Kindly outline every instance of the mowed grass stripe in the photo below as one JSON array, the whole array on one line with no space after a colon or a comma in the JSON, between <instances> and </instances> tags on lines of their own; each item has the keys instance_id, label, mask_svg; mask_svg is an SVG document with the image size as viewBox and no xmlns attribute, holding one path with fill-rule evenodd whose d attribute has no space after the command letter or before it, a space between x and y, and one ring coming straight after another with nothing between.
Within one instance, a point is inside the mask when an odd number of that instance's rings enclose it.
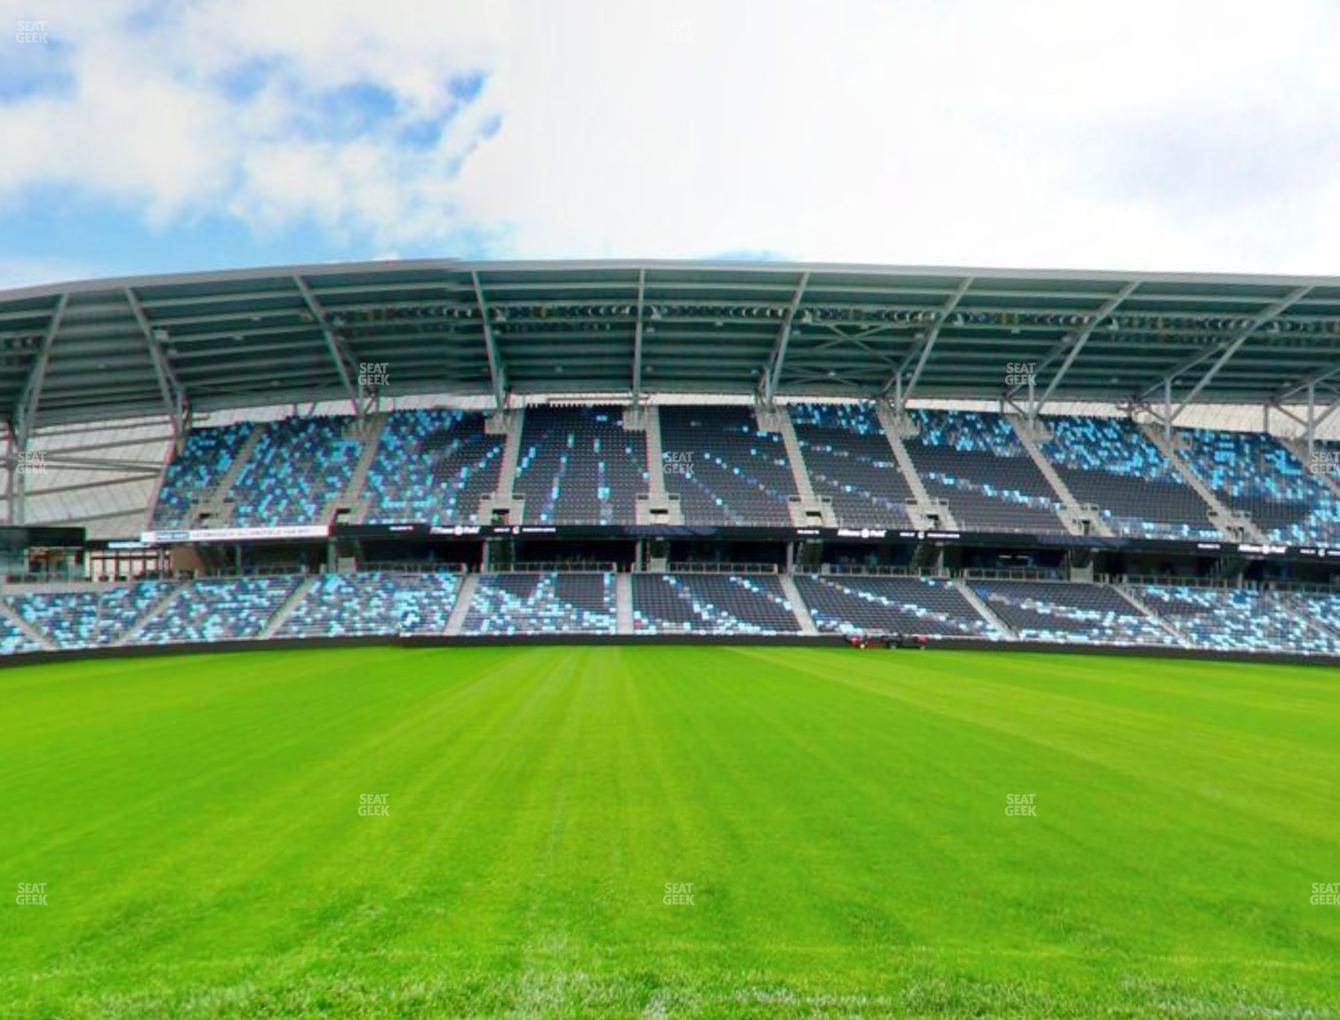
<instances>
[{"instance_id":1,"label":"mowed grass stripe","mask_svg":"<svg viewBox=\"0 0 1340 1020\"><path fill-rule=\"evenodd\" d=\"M7 881L48 881L51 906L0 910L0 999L18 1002L16 1015L339 1015L673 1013L705 1015L852 1012L922 1015L1301 1016L1333 1012L1340 911L1307 905L1310 882L1336 880L1334 789L1340 712L1336 671L1094 657L746 648L567 648L313 651L64 664L0 673L0 723L17 736L0 769L9 796L0 812L0 872ZM1006 818L1008 792L1037 793L1037 818ZM388 818L358 818L358 794L388 793ZM694 906L664 906L665 882L694 882ZM1280 676L1281 705L1270 705L1271 677Z\"/></svg>"}]
</instances>

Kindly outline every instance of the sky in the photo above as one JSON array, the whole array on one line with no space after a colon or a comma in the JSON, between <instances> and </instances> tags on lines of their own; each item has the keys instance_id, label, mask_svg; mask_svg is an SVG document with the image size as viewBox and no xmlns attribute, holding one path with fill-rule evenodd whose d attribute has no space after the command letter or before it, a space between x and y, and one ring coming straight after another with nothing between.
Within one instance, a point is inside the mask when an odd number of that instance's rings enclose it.
<instances>
[{"instance_id":1,"label":"sky","mask_svg":"<svg viewBox=\"0 0 1340 1020\"><path fill-rule=\"evenodd\" d=\"M0 287L134 273L392 258L735 258L885 264L1340 274L1340 5L1330 0L1277 2L962 0L706 2L454 2L233 0L229 2L126 3L116 0L0 0Z\"/></svg>"}]
</instances>

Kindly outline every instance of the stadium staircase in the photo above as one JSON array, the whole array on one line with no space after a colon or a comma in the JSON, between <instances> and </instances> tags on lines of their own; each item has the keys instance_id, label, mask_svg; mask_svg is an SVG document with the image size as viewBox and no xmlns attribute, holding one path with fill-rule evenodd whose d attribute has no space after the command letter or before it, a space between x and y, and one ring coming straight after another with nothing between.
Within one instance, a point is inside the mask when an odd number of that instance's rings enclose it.
<instances>
[{"instance_id":1,"label":"stadium staircase","mask_svg":"<svg viewBox=\"0 0 1340 1020\"><path fill-rule=\"evenodd\" d=\"M1311 458L1309 457L1306 440L1302 438L1295 438L1275 437L1299 462L1306 469L1311 469ZM1313 472L1313 477L1330 491L1335 498L1340 499L1340 478L1329 471Z\"/></svg>"},{"instance_id":2,"label":"stadium staircase","mask_svg":"<svg viewBox=\"0 0 1340 1020\"><path fill-rule=\"evenodd\" d=\"M782 573L779 577L781 587L789 603L803 634L810 635L817 634L818 630L792 575L788 573Z\"/></svg>"},{"instance_id":3,"label":"stadium staircase","mask_svg":"<svg viewBox=\"0 0 1340 1020\"><path fill-rule=\"evenodd\" d=\"M1045 441L1052 437L1038 421L1029 422L1025 417L1007 414L1006 419L1012 427L1022 446L1063 505L1065 509L1057 515L1070 535L1090 534L1110 538L1114 534L1103 520L1097 508L1091 505L1081 505L1050 462L1046 458L1038 446L1038 440Z\"/></svg>"},{"instance_id":4,"label":"stadium staircase","mask_svg":"<svg viewBox=\"0 0 1340 1020\"><path fill-rule=\"evenodd\" d=\"M836 526L836 520L831 501L816 496L806 463L788 409L784 406L770 410L760 405L754 410L759 431L777 433L782 438L797 495L789 501L788 508L793 524L799 527Z\"/></svg>"},{"instance_id":5,"label":"stadium staircase","mask_svg":"<svg viewBox=\"0 0 1340 1020\"><path fill-rule=\"evenodd\" d=\"M294 610L305 597L318 579L318 575L313 575L305 578L276 610L259 634L259 639L268 639L274 637L292 614Z\"/></svg>"},{"instance_id":6,"label":"stadium staircase","mask_svg":"<svg viewBox=\"0 0 1340 1020\"><path fill-rule=\"evenodd\" d=\"M378 452L382 433L387 423L387 414L381 413L366 416L361 425L350 425L360 431L358 437L363 443L361 453L344 491L324 508L320 521L324 523L333 523L342 512L346 515L345 520L350 523L361 523L369 508L367 501L363 496L363 490L369 470Z\"/></svg>"},{"instance_id":7,"label":"stadium staircase","mask_svg":"<svg viewBox=\"0 0 1340 1020\"><path fill-rule=\"evenodd\" d=\"M1158 614L1137 597L1133 591L1121 584L1112 584L1112 588L1120 597L1149 620L1160 627L1177 641L1180 646L1189 648L1194 647L1193 642L1169 619Z\"/></svg>"},{"instance_id":8,"label":"stadium staircase","mask_svg":"<svg viewBox=\"0 0 1340 1020\"><path fill-rule=\"evenodd\" d=\"M129 627L113 642L113 646L118 647L136 644L139 636L146 625L163 614L171 603L191 586L189 580L175 585L154 603Z\"/></svg>"},{"instance_id":9,"label":"stadium staircase","mask_svg":"<svg viewBox=\"0 0 1340 1020\"><path fill-rule=\"evenodd\" d=\"M1012 641L1017 640L1017 636L1013 630L1004 623L979 595L975 592L970 584L961 579L956 579L952 583L985 622L993 628L1007 640Z\"/></svg>"},{"instance_id":10,"label":"stadium staircase","mask_svg":"<svg viewBox=\"0 0 1340 1020\"><path fill-rule=\"evenodd\" d=\"M659 407L655 405L625 408L622 427L627 431L644 433L648 479L648 492L637 496L635 514L636 524L683 524L683 514L678 495L669 493L666 489Z\"/></svg>"},{"instance_id":11,"label":"stadium staircase","mask_svg":"<svg viewBox=\"0 0 1340 1020\"><path fill-rule=\"evenodd\" d=\"M954 530L959 527L946 501L932 500L901 438L909 430L916 427L906 420L900 420L891 405L881 400L877 404L877 415L900 470L916 498L916 506L906 507L912 523L919 530Z\"/></svg>"},{"instance_id":12,"label":"stadium staircase","mask_svg":"<svg viewBox=\"0 0 1340 1020\"><path fill-rule=\"evenodd\" d=\"M463 576L451 611L448 617L443 633L447 635L458 635L462 632L478 583L479 575L470 573Z\"/></svg>"},{"instance_id":13,"label":"stadium staircase","mask_svg":"<svg viewBox=\"0 0 1340 1020\"><path fill-rule=\"evenodd\" d=\"M505 436L496 490L481 500L478 513L480 523L492 523L499 515L509 524L520 524L524 518L525 498L515 496L514 484L524 426L525 412L524 407L495 413L486 419L485 434Z\"/></svg>"},{"instance_id":14,"label":"stadium staircase","mask_svg":"<svg viewBox=\"0 0 1340 1020\"><path fill-rule=\"evenodd\" d=\"M634 612L632 582L632 576L627 573L618 573L615 578L616 618L616 634L634 634Z\"/></svg>"},{"instance_id":15,"label":"stadium staircase","mask_svg":"<svg viewBox=\"0 0 1340 1020\"><path fill-rule=\"evenodd\" d=\"M257 445L265 427L263 422L255 422L252 426L237 455L208 497L192 509L188 521L188 527L198 527L207 520L210 526L225 526L232 517L232 505L226 501L226 497Z\"/></svg>"},{"instance_id":16,"label":"stadium staircase","mask_svg":"<svg viewBox=\"0 0 1340 1020\"><path fill-rule=\"evenodd\" d=\"M1236 540L1234 532L1240 530L1245 541L1266 542L1265 536L1247 515L1233 513L1220 501L1214 493L1185 462L1173 443L1165 437L1161 429L1155 424L1147 422L1138 425L1141 433L1160 450L1176 473L1202 500L1208 509L1209 520L1227 539Z\"/></svg>"},{"instance_id":17,"label":"stadium staircase","mask_svg":"<svg viewBox=\"0 0 1340 1020\"><path fill-rule=\"evenodd\" d=\"M42 650L51 651L58 650L57 645L48 637L25 620L4 600L0 600L0 615L28 638L37 643Z\"/></svg>"}]
</instances>

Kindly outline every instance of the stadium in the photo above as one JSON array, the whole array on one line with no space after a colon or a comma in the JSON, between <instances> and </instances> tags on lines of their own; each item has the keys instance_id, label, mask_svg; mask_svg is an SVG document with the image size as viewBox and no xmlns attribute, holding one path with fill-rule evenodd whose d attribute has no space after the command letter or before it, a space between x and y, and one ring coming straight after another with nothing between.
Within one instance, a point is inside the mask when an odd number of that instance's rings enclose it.
<instances>
[{"instance_id":1,"label":"stadium","mask_svg":"<svg viewBox=\"0 0 1340 1020\"><path fill-rule=\"evenodd\" d=\"M21 1016L795 1015L1323 1017L1339 1011L1334 795L1340 781L1340 278L729 262L388 260L104 279L0 292L0 411L6 422L0 637L8 786L0 860L19 897L4 917L0 996Z\"/></svg>"}]
</instances>

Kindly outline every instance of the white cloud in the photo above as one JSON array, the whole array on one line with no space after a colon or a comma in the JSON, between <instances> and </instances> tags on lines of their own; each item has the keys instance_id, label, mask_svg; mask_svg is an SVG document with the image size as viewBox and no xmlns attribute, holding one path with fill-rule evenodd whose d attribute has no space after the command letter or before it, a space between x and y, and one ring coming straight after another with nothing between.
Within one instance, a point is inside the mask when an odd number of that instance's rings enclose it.
<instances>
[{"instance_id":1,"label":"white cloud","mask_svg":"<svg viewBox=\"0 0 1340 1020\"><path fill-rule=\"evenodd\" d=\"M0 291L53 282L86 279L92 274L84 263L72 260L45 258L30 258L24 259L0 258Z\"/></svg>"},{"instance_id":2,"label":"white cloud","mask_svg":"<svg viewBox=\"0 0 1340 1020\"><path fill-rule=\"evenodd\" d=\"M1120 6L1068 2L718 3L409 4L274 4L260 0L192 6L147 21L90 1L65 7L50 27L77 82L73 93L0 102L8 149L0 165L0 200L38 183L66 181L97 197L133 203L160 226L223 209L261 233L309 220L337 243L378 251L486 238L498 254L521 256L701 256L723 251L766 250L805 260L1340 272L1339 81L1328 46L1340 30L1340 9L1319 0L1276 3L1265 18L1255 4L1134 0ZM343 87L373 82L396 98L395 113L353 131L322 131L311 113ZM402 145L405 130L438 119L445 125L433 144ZM450 82L479 71L489 75L478 97L463 103ZM250 72L258 88L236 87Z\"/></svg>"}]
</instances>

